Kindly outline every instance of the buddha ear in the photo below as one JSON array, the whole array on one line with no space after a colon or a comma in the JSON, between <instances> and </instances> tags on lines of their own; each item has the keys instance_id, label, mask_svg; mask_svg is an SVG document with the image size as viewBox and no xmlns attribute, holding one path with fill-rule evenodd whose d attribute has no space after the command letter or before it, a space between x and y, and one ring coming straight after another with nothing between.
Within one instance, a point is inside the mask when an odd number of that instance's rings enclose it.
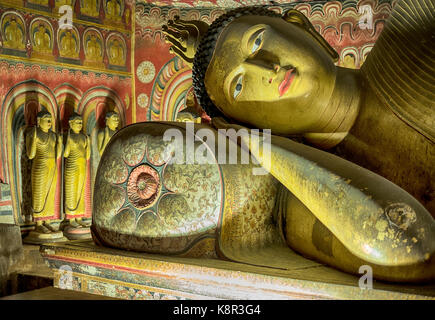
<instances>
[{"instance_id":1,"label":"buddha ear","mask_svg":"<svg viewBox=\"0 0 435 320\"><path fill-rule=\"evenodd\" d=\"M336 62L338 61L339 57L338 53L333 49L330 45L315 29L311 23L306 16L299 11L294 9L290 9L284 13L282 17L286 22L292 23L304 29L312 35L315 39L327 52L332 58Z\"/></svg>"}]
</instances>

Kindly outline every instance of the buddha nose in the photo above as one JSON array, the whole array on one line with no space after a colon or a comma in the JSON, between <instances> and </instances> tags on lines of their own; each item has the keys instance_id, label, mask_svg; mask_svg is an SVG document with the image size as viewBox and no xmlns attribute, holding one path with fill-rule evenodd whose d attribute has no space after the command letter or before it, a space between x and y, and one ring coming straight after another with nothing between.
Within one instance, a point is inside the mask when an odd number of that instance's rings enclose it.
<instances>
[{"instance_id":1,"label":"buddha nose","mask_svg":"<svg viewBox=\"0 0 435 320\"><path fill-rule=\"evenodd\" d=\"M268 82L270 85L273 81L273 80L278 73L281 68L282 67L278 64L274 63L271 64L271 69L273 70L271 75L269 79L268 78Z\"/></svg>"}]
</instances>

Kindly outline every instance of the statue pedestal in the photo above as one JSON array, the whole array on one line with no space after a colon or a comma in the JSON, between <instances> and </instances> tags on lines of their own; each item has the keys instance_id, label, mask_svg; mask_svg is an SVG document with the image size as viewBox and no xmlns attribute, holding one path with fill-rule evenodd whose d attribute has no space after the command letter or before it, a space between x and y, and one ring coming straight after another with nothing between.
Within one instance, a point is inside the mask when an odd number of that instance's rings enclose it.
<instances>
[{"instance_id":1,"label":"statue pedestal","mask_svg":"<svg viewBox=\"0 0 435 320\"><path fill-rule=\"evenodd\" d=\"M91 235L90 228L88 227L78 227L78 228L70 226L66 226L63 230L63 232L66 238L70 240L78 240L91 239Z\"/></svg>"},{"instance_id":2,"label":"statue pedestal","mask_svg":"<svg viewBox=\"0 0 435 320\"><path fill-rule=\"evenodd\" d=\"M40 244L50 242L48 243L57 242L63 242L68 240L67 238L63 236L63 232L62 231L58 231L45 234L34 231L30 231L28 235L23 239L23 243L30 244Z\"/></svg>"},{"instance_id":3,"label":"statue pedestal","mask_svg":"<svg viewBox=\"0 0 435 320\"><path fill-rule=\"evenodd\" d=\"M183 258L130 252L95 246L92 240L77 240L63 243L43 244L40 252L54 272L54 286L56 287L123 299L272 299L435 299L435 284L417 286L385 284L374 281L372 289L359 289L358 278L321 265L308 268L293 267L289 270L272 269L213 259Z\"/></svg>"}]
</instances>

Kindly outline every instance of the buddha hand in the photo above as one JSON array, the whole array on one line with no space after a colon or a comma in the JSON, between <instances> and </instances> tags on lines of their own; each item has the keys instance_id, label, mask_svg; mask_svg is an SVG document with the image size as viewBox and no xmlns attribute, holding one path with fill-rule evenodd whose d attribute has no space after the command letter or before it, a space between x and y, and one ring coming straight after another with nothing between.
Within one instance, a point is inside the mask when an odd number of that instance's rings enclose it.
<instances>
[{"instance_id":1,"label":"buddha hand","mask_svg":"<svg viewBox=\"0 0 435 320\"><path fill-rule=\"evenodd\" d=\"M180 20L179 16L175 16L175 20L169 20L167 25L162 26L163 33L165 34L165 41L170 44L171 44L170 51L178 56L191 66L192 66L195 53L202 37L206 33L208 26L205 22L194 20L184 21Z\"/></svg>"}]
</instances>

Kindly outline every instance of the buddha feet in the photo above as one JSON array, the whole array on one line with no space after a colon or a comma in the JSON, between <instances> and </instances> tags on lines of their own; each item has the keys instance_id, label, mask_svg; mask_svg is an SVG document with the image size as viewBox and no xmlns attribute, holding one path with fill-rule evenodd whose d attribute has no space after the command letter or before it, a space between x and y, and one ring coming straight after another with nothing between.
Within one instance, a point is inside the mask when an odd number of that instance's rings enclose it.
<instances>
[{"instance_id":1,"label":"buddha feet","mask_svg":"<svg viewBox=\"0 0 435 320\"><path fill-rule=\"evenodd\" d=\"M29 244L40 244L45 243L60 242L67 241L67 238L64 237L64 233L60 230L56 230L49 222L45 222L42 224L37 224L36 228L27 235L23 240L24 243Z\"/></svg>"},{"instance_id":2,"label":"buddha feet","mask_svg":"<svg viewBox=\"0 0 435 320\"><path fill-rule=\"evenodd\" d=\"M63 231L64 235L69 239L67 240L91 239L90 228L90 224L80 219L71 219L68 223L68 224L64 226Z\"/></svg>"}]
</instances>

